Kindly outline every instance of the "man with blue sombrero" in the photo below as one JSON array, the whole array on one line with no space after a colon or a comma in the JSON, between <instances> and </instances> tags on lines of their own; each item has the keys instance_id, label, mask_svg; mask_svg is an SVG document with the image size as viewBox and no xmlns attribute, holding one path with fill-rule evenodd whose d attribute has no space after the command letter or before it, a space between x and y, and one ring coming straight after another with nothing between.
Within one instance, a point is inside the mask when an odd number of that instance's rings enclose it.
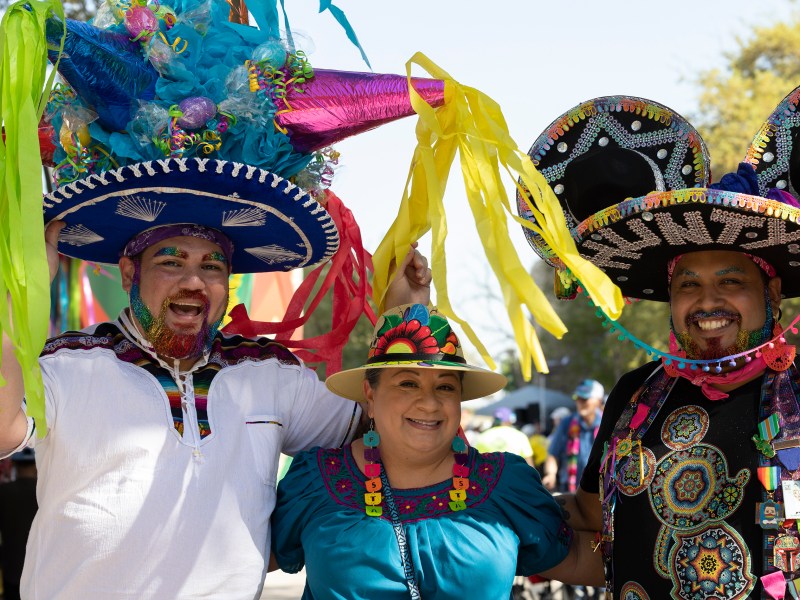
<instances>
[{"instance_id":1,"label":"man with blue sombrero","mask_svg":"<svg viewBox=\"0 0 800 600\"><path fill-rule=\"evenodd\" d=\"M758 134L739 169L711 186L706 146L692 126L668 108L646 99L621 96L591 99L561 116L535 142L530 153L558 196L580 254L604 270L628 298L670 303L669 352L660 351L631 336L620 323L608 323L620 340L627 338L657 359L621 377L609 395L592 451L576 494L561 496L573 527L599 531L597 541L606 563L607 590L617 599L776 598L797 597L800 548L798 486L800 474L800 386L795 347L785 338L796 330L797 317L785 328L780 324L782 299L800 296L800 202L800 175L797 140L799 87L780 104ZM540 240L530 236L531 245L556 269L556 289L565 298L577 296L581 286Z\"/></svg>"},{"instance_id":2,"label":"man with blue sombrero","mask_svg":"<svg viewBox=\"0 0 800 600\"><path fill-rule=\"evenodd\" d=\"M29 599L259 598L268 566L270 529L279 456L315 446L338 446L352 438L361 410L329 392L290 350L267 339L225 335L218 330L227 309L230 274L288 270L322 264L336 253L342 232L318 199L296 183L322 180L314 152L295 149L274 124L275 101L224 83L249 72L235 61L253 52L256 29L218 21L227 3L178 2L174 11L161 4L108 5L125 19L102 30L70 22L64 68L73 87L56 95L48 110L49 124L58 135L55 159L59 187L44 198L45 235L51 282L58 268L58 252L100 264L118 263L130 303L117 320L49 339L38 360L44 383L43 420L34 420L30 389L25 407L22 373L10 343L4 338L2 372L7 384L0 389L0 457L35 445L40 479L38 490L39 510L30 535L21 595ZM425 259L412 249L384 302L429 302L430 275ZM132 64L149 92L110 100L95 89L110 83ZM179 35L193 44L183 54L177 43L163 48L151 41ZM46 31L57 48L63 28L48 19ZM190 101L174 107L169 95L180 87ZM9 9L21 22L34 19L26 6ZM104 62L114 67L107 77L96 77ZM165 35L146 37L147 26ZM166 115L161 128L145 129ZM9 147L15 141L6 119Z\"/></svg>"}]
</instances>

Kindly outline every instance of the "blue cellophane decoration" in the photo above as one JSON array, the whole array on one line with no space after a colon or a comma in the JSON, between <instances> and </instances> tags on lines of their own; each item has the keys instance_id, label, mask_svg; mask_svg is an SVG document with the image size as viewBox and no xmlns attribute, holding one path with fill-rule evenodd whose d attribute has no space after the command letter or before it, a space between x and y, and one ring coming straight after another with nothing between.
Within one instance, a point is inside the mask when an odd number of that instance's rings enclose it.
<instances>
[{"instance_id":1,"label":"blue cellophane decoration","mask_svg":"<svg viewBox=\"0 0 800 600\"><path fill-rule=\"evenodd\" d=\"M70 25L59 70L63 77L72 83L79 95L95 108L110 129L124 129L135 109L136 98L149 100L155 97L155 86L158 74L149 63L141 59L141 45L131 41L128 34L99 30L88 24L76 21L69 21ZM47 21L46 32L50 49L60 39L63 29L61 23L52 18ZM52 50L47 53L52 63L58 54Z\"/></svg>"},{"instance_id":2,"label":"blue cellophane decoration","mask_svg":"<svg viewBox=\"0 0 800 600\"><path fill-rule=\"evenodd\" d=\"M126 5L110 2L101 7L104 29L67 19L68 66L60 71L79 94L70 101L97 114L97 119L87 124L92 146L80 159L57 143L54 157L59 183L65 183L101 168L92 165L118 166L173 156L206 156L257 166L289 179L299 173L311 162L312 154L295 151L285 134L275 128L273 120L277 109L268 94L251 92L245 62L253 57L254 49L268 41L284 43L254 27L228 22L230 6L223 1L177 0L170 6L176 17L175 25L168 28L163 19L159 21L160 30L150 39L134 41L122 22ZM203 153L196 143L170 153L170 109L190 97L207 97L217 104L222 125L215 128L216 121L210 122L207 134L216 137ZM64 106L53 105L48 112L57 137L62 127ZM61 30L60 22L52 21L48 29L48 42L55 43Z\"/></svg>"}]
</instances>

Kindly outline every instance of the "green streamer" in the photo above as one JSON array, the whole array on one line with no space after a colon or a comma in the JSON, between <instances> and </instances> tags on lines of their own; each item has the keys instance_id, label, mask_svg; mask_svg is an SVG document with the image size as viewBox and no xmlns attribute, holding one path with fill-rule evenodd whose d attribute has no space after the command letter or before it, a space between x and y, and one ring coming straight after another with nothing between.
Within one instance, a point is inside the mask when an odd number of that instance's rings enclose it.
<instances>
[{"instance_id":1,"label":"green streamer","mask_svg":"<svg viewBox=\"0 0 800 600\"><path fill-rule=\"evenodd\" d=\"M44 389L38 358L48 335L50 307L49 272L45 248L42 206L42 166L38 137L38 127L55 75L55 70L46 78L47 50L44 25L48 17L57 16L64 23L64 12L60 0L30 0L10 5L0 24L0 118L5 129L6 139L0 142L0 298L8 298L5 309L0 311L0 334L5 333L14 344L14 351L22 369L28 412L34 419L40 437L46 434Z\"/></svg>"}]
</instances>

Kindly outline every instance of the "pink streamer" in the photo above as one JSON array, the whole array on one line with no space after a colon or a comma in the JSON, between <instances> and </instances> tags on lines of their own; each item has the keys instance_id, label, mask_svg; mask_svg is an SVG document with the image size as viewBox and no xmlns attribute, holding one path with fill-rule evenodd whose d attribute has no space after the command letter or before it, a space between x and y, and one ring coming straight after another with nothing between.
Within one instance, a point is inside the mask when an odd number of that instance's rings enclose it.
<instances>
[{"instance_id":1,"label":"pink streamer","mask_svg":"<svg viewBox=\"0 0 800 600\"><path fill-rule=\"evenodd\" d=\"M784 600L786 589L786 584L784 574L782 571L777 571L761 577L762 585L769 596L777 600Z\"/></svg>"},{"instance_id":2,"label":"pink streamer","mask_svg":"<svg viewBox=\"0 0 800 600\"><path fill-rule=\"evenodd\" d=\"M94 308L94 303L93 294L88 276L86 270L85 262L82 266L81 278L82 284L82 290L87 313L88 323L82 325L87 325L96 323L97 321Z\"/></svg>"}]
</instances>

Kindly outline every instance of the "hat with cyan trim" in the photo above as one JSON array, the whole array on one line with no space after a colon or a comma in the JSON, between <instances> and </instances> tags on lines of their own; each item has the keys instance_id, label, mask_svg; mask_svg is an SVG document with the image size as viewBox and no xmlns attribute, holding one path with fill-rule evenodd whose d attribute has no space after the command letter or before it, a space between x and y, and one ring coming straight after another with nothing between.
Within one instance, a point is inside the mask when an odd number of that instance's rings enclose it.
<instances>
[{"instance_id":1,"label":"hat with cyan trim","mask_svg":"<svg viewBox=\"0 0 800 600\"><path fill-rule=\"evenodd\" d=\"M426 369L443 369L463 372L462 389L462 400L469 400L488 396L504 388L508 382L505 376L483 368L467 364L459 341L446 319L435 310L418 304L395 308L383 314L376 324L366 364L359 367L337 373L327 378L326 385L333 393L357 401L364 401L363 386L366 371L370 369L401 368Z\"/></svg>"},{"instance_id":2,"label":"hat with cyan trim","mask_svg":"<svg viewBox=\"0 0 800 600\"><path fill-rule=\"evenodd\" d=\"M783 279L783 294L787 297L800 296L800 207L791 195L760 188L749 164L741 165L738 174L724 177L722 183L707 187L709 162L704 143L695 130L680 116L664 106L662 112L647 110L646 106L662 106L640 99L629 104L628 115L620 117L627 105L602 98L580 106L616 107L608 122L592 124L603 111L591 110L578 111L585 116L569 120L572 145L557 146L564 141L557 127L552 126L534 144L531 153L548 179L557 185L554 173L566 180L557 194L563 208L572 218L571 233L580 254L603 270L628 298L668 301L667 264L671 258L684 253L707 250L737 250L757 256L772 264ZM640 150L631 132L637 119L641 125L657 122L679 124L678 131L664 139L674 139L673 149L679 152L670 159L670 147L657 141L666 131L652 135L656 159L663 155L662 164ZM574 296L574 281L562 270L557 278L563 284L562 297ZM529 238L534 249L556 269L562 268L534 238ZM599 141L606 136L611 141L613 130L624 143L623 152ZM642 185L652 173L651 189L645 192ZM678 173L693 180L682 183ZM569 154L566 165L558 154ZM520 214L528 217L521 202ZM776 154L787 152L785 148L778 148ZM665 167L655 172L653 165ZM658 173L664 173L663 181L659 181Z\"/></svg>"}]
</instances>

